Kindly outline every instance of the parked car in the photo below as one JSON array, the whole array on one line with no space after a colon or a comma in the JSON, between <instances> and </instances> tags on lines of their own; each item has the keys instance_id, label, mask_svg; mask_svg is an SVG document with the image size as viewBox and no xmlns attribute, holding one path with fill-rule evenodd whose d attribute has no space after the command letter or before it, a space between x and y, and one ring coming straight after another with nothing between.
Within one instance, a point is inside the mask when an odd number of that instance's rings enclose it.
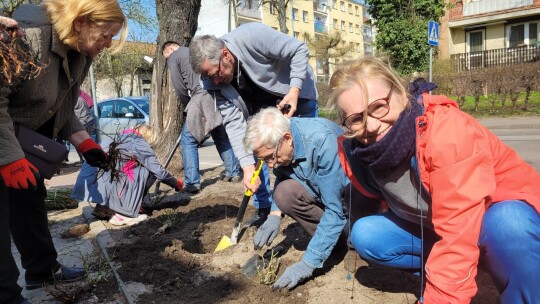
<instances>
[{"instance_id":1,"label":"parked car","mask_svg":"<svg viewBox=\"0 0 540 304\"><path fill-rule=\"evenodd\" d=\"M123 97L107 99L97 104L98 108L99 124L100 134L103 135L113 136L121 132L126 129L140 125L149 123L149 96L142 96L140 97Z\"/></svg>"}]
</instances>

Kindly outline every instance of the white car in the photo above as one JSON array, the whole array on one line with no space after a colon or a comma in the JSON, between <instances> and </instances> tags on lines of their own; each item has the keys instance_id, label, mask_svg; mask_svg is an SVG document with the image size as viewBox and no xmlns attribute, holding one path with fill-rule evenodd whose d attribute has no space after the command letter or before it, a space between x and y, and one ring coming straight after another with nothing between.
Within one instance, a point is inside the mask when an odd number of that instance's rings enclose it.
<instances>
[{"instance_id":1,"label":"white car","mask_svg":"<svg viewBox=\"0 0 540 304\"><path fill-rule=\"evenodd\" d=\"M100 135L113 136L127 129L143 124L149 124L149 96L142 96L140 97L121 97L108 99L98 103L98 110Z\"/></svg>"}]
</instances>

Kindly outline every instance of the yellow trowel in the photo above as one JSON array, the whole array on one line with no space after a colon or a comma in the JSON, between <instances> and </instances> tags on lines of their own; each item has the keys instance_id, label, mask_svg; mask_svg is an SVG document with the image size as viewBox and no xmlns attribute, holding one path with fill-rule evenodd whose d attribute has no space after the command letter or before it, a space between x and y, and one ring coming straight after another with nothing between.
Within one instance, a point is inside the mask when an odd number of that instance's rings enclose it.
<instances>
[{"instance_id":1,"label":"yellow trowel","mask_svg":"<svg viewBox=\"0 0 540 304\"><path fill-rule=\"evenodd\" d=\"M227 248L232 245L237 244L240 232L242 228L242 221L249 201L253 193L248 189L245 193L236 218L236 222L232 232L231 237L223 236L215 250L215 252ZM254 184L256 179L257 179L262 168L264 161L259 158L256 169L253 174L250 184Z\"/></svg>"}]
</instances>

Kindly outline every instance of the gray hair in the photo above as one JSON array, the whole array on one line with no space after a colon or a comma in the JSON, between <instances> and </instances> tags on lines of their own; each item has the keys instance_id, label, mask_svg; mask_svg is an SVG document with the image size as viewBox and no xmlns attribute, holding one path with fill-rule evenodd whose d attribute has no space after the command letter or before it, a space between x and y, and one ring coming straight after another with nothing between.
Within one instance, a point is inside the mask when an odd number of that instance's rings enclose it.
<instances>
[{"instance_id":1,"label":"gray hair","mask_svg":"<svg viewBox=\"0 0 540 304\"><path fill-rule=\"evenodd\" d=\"M276 147L283 136L286 132L290 132L290 120L284 116L278 108L270 107L261 110L249 119L245 135L243 142L246 149L250 151L263 146Z\"/></svg>"},{"instance_id":2,"label":"gray hair","mask_svg":"<svg viewBox=\"0 0 540 304\"><path fill-rule=\"evenodd\" d=\"M192 67L195 73L200 74L203 63L207 60L213 65L218 65L220 58L220 51L225 48L225 44L223 40L212 35L205 35L201 36L194 37L190 45L189 50L189 56Z\"/></svg>"}]
</instances>

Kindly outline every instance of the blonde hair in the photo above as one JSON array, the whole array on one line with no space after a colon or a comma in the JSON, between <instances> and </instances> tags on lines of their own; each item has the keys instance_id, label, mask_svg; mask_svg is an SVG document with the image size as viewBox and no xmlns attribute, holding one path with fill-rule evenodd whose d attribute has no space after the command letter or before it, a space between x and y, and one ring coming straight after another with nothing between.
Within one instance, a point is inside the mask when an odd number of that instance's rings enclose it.
<instances>
[{"instance_id":1,"label":"blonde hair","mask_svg":"<svg viewBox=\"0 0 540 304\"><path fill-rule=\"evenodd\" d=\"M86 18L90 23L98 25L108 22L119 24L122 26L120 36L118 43L112 45L110 49L112 53L118 52L122 47L127 37L127 20L120 7L117 0L44 0L43 4L46 9L48 16L52 23L54 28L62 42L73 47L77 47L79 37L74 26L75 20L80 17Z\"/></svg>"},{"instance_id":2,"label":"blonde hair","mask_svg":"<svg viewBox=\"0 0 540 304\"><path fill-rule=\"evenodd\" d=\"M328 89L329 93L327 105L336 109L340 119L343 120L345 115L337 105L337 102L341 94L355 85L358 85L364 94L364 98L367 107L368 99L368 89L365 79L379 79L386 83L390 88L400 96L409 96L403 80L393 68L389 64L387 59L374 57L365 57L360 59L345 61L340 64L331 77ZM402 100L405 107L409 105L407 97ZM367 112L364 110L364 122L367 121ZM347 134L352 138L357 134ZM363 130L363 126L358 129Z\"/></svg>"},{"instance_id":3,"label":"blonde hair","mask_svg":"<svg viewBox=\"0 0 540 304\"><path fill-rule=\"evenodd\" d=\"M152 147L156 140L156 134L151 126L143 124L144 125L141 125L134 127L134 131L135 130L140 133L145 140L146 140Z\"/></svg>"}]
</instances>

